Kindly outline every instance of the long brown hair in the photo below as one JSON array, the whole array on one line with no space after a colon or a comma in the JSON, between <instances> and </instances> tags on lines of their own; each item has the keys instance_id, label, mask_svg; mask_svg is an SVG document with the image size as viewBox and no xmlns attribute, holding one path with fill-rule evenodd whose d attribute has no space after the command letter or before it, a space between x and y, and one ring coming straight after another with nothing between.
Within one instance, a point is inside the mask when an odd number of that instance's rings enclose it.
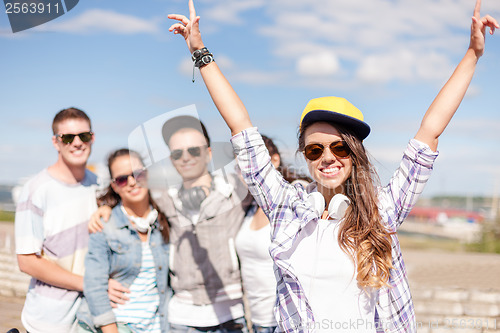
<instances>
[{"instance_id":1,"label":"long brown hair","mask_svg":"<svg viewBox=\"0 0 500 333\"><path fill-rule=\"evenodd\" d=\"M167 219L165 215L161 210L153 199L149 190L148 191L149 204L158 212L158 216L159 228L162 233L163 239L167 244L169 240L169 224ZM103 195L100 196L97 201L99 206L106 205L113 208L121 202L121 197L115 192L110 184ZM117 157L126 156L135 157L144 165L143 161L141 157L137 152L130 150L126 148L122 148L115 151L111 153L108 157L108 169L110 176L112 175L111 170L111 166Z\"/></svg>"},{"instance_id":2,"label":"long brown hair","mask_svg":"<svg viewBox=\"0 0 500 333\"><path fill-rule=\"evenodd\" d=\"M343 140L347 143L351 150L352 169L350 175L343 185L343 192L352 202L340 227L338 238L339 245L344 252L351 256L357 267L357 282L363 288L369 287L380 288L387 285L392 265L391 244L391 234L384 225L378 209L378 203L376 187L380 182L373 165L370 161L362 142L354 134L344 127L330 124L338 130ZM312 124L308 124L300 129L299 136L299 150L303 151L305 144L304 132Z\"/></svg>"}]
</instances>

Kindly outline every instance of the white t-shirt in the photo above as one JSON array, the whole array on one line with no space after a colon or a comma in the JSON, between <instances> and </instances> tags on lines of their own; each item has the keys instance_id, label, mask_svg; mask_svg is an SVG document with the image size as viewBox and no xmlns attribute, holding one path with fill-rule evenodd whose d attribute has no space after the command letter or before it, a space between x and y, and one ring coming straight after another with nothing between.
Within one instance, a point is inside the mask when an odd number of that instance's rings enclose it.
<instances>
[{"instance_id":1,"label":"white t-shirt","mask_svg":"<svg viewBox=\"0 0 500 333\"><path fill-rule=\"evenodd\" d=\"M16 254L30 254L34 253L54 262L63 268L75 274L84 275L84 258L87 252L88 240L89 236L87 226L90 216L97 209L96 200L97 176L87 170L82 182L75 184L66 184L56 179L49 174L48 170L44 169L24 185L17 205L15 222ZM76 313L81 301L81 293L52 286L32 278L21 317L24 327L31 333L41 332L68 333L76 328Z\"/></svg>"},{"instance_id":2,"label":"white t-shirt","mask_svg":"<svg viewBox=\"0 0 500 333\"><path fill-rule=\"evenodd\" d=\"M255 205L248 213L238 234L235 243L237 252L240 259L242 279L250 310L252 323L259 326L270 327L277 325L274 315L273 310L276 300L276 280L273 268L273 261L269 252L269 247L271 243L270 234L270 225L268 224L262 228L257 230L249 229L255 213L258 207Z\"/></svg>"},{"instance_id":3,"label":"white t-shirt","mask_svg":"<svg viewBox=\"0 0 500 333\"><path fill-rule=\"evenodd\" d=\"M318 223L309 223L300 233L297 247L291 256L290 261L296 272L311 306L315 319L316 331L325 332L351 332L355 333L364 332L375 333L374 319L375 315L376 293L363 291L358 285L356 279L357 272L352 259L340 247L338 243L338 235L340 223L338 220L318 220Z\"/></svg>"}]
</instances>

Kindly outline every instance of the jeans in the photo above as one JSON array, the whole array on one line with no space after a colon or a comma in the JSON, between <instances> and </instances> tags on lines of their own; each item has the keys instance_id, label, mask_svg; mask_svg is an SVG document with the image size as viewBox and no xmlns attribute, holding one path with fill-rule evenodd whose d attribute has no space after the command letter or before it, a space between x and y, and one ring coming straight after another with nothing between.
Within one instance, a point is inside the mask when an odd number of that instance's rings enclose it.
<instances>
[{"instance_id":1,"label":"jeans","mask_svg":"<svg viewBox=\"0 0 500 333\"><path fill-rule=\"evenodd\" d=\"M246 325L246 321L244 317L241 317L215 326L207 327L194 327L182 325L170 324L170 333L200 333L198 332L207 333L247 333L249 332Z\"/></svg>"},{"instance_id":2,"label":"jeans","mask_svg":"<svg viewBox=\"0 0 500 333\"><path fill-rule=\"evenodd\" d=\"M254 324L253 326L252 324L253 332L256 333L274 333L277 327L277 326L268 327L264 326L258 326Z\"/></svg>"},{"instance_id":3,"label":"jeans","mask_svg":"<svg viewBox=\"0 0 500 333\"><path fill-rule=\"evenodd\" d=\"M132 333L132 331L127 325L122 323L118 323L117 326L118 329L118 333ZM93 331L89 329L87 325L83 324L79 323L81 324L78 327L78 333L84 333L91 332ZM98 328L97 331L97 332L101 333L102 331L102 330Z\"/></svg>"}]
</instances>

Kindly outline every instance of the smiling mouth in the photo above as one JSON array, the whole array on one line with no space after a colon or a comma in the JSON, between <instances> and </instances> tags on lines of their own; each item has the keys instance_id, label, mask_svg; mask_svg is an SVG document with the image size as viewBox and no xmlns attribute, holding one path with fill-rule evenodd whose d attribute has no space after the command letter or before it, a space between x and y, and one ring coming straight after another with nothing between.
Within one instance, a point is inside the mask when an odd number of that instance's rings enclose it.
<instances>
[{"instance_id":1,"label":"smiling mouth","mask_svg":"<svg viewBox=\"0 0 500 333\"><path fill-rule=\"evenodd\" d=\"M71 154L80 156L81 155L85 152L85 149L78 149L73 151L72 150Z\"/></svg>"},{"instance_id":2,"label":"smiling mouth","mask_svg":"<svg viewBox=\"0 0 500 333\"><path fill-rule=\"evenodd\" d=\"M196 165L194 164L184 164L186 165L181 165L181 168L186 169L190 169L194 167Z\"/></svg>"},{"instance_id":3,"label":"smiling mouth","mask_svg":"<svg viewBox=\"0 0 500 333\"><path fill-rule=\"evenodd\" d=\"M134 195L136 195L140 193L140 189L142 189L138 186L135 187L129 191L129 194Z\"/></svg>"},{"instance_id":4,"label":"smiling mouth","mask_svg":"<svg viewBox=\"0 0 500 333\"><path fill-rule=\"evenodd\" d=\"M333 176L337 175L340 171L340 167L338 167L330 166L330 167L319 169L320 172L324 175L329 176Z\"/></svg>"}]
</instances>

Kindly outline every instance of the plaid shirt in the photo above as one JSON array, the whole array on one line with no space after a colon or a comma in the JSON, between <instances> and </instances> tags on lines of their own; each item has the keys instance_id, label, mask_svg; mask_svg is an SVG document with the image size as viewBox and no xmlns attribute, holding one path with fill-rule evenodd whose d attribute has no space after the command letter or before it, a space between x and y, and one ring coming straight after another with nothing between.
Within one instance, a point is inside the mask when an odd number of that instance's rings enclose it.
<instances>
[{"instance_id":1,"label":"plaid shirt","mask_svg":"<svg viewBox=\"0 0 500 333\"><path fill-rule=\"evenodd\" d=\"M271 222L271 240L270 252L275 264L275 273L277 280L277 303L275 309L278 326L277 332L314 332L314 316L302 286L290 262L290 258L297 245L298 236L308 223L317 223L321 218L308 200L308 192L300 185L291 186L271 164L269 154L256 128L249 128L234 136L232 142L242 174L252 194ZM405 150L402 162L387 186L380 188L378 193L380 213L389 231L395 232L413 207L431 174L433 163L438 154L419 141L412 139ZM414 309L407 279L407 275L398 239L395 233L392 236L392 250L393 266L388 283L390 287L384 287L378 290L375 312L375 328L377 332L416 332L416 323Z\"/></svg>"}]
</instances>

